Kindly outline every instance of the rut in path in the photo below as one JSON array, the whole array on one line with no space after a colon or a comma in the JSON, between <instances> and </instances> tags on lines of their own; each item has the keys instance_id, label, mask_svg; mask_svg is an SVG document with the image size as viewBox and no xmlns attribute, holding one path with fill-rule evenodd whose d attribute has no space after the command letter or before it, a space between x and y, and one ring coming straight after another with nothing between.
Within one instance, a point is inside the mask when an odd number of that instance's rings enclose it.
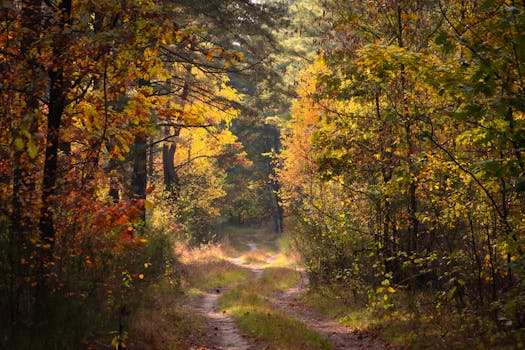
<instances>
[{"instance_id":1,"label":"rut in path","mask_svg":"<svg viewBox=\"0 0 525 350\"><path fill-rule=\"evenodd\" d=\"M241 334L234 319L230 316L217 310L219 294L209 292L204 294L200 305L194 309L196 312L205 317L208 330L208 339L213 342L205 345L207 349L225 349L232 350L236 349L241 350L246 350L251 349L251 343L245 338Z\"/></svg>"},{"instance_id":2,"label":"rut in path","mask_svg":"<svg viewBox=\"0 0 525 350\"><path fill-rule=\"evenodd\" d=\"M265 349L264 344L256 342L244 336L238 327L236 321L228 314L218 309L218 299L222 293L246 281L244 280L224 288L217 289L213 291L209 291L203 294L199 304L192 307L194 311L204 317L207 330L206 339L200 339L205 344L201 344L191 349L201 349L203 345L205 349L216 350L252 350ZM253 272L251 278L259 278L264 274L264 267L242 264L240 257L229 260L235 264L249 269ZM251 252L257 250L257 245L252 242L247 242Z\"/></svg>"}]
</instances>

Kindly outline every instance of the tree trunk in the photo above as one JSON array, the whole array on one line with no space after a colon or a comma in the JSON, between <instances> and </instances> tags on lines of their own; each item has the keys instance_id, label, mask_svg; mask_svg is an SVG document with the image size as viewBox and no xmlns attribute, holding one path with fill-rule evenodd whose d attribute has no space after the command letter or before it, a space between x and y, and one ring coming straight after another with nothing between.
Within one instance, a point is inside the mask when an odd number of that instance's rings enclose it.
<instances>
[{"instance_id":1,"label":"tree trunk","mask_svg":"<svg viewBox=\"0 0 525 350\"><path fill-rule=\"evenodd\" d=\"M162 149L163 169L165 189L175 198L178 196L180 190L179 185L179 178L174 165L174 157L177 148L176 139L169 144L164 144ZM170 134L172 127L168 125L171 124L171 119L167 119L167 126L165 128L165 137L171 136L172 138L176 138L180 135L181 129L180 125L183 121L184 116L182 110L176 118L175 126L173 126L173 134ZM181 95L181 109L183 109L188 99L189 93L189 82L186 78Z\"/></svg>"},{"instance_id":2,"label":"tree trunk","mask_svg":"<svg viewBox=\"0 0 525 350\"><path fill-rule=\"evenodd\" d=\"M266 159L266 165L267 171L266 175L268 179L269 184L268 188L270 201L272 209L272 216L274 223L274 231L281 234L284 230L284 224L283 209L281 205L281 200L279 196L280 186L276 179L275 167L272 159ZM266 130L268 136L266 146L266 152L278 153L280 149L280 134L278 129L272 125L267 125Z\"/></svg>"},{"instance_id":3,"label":"tree trunk","mask_svg":"<svg viewBox=\"0 0 525 350\"><path fill-rule=\"evenodd\" d=\"M119 202L120 201L120 197L119 184L117 180L118 179L111 178L110 180L110 184L109 195L112 199L115 204Z\"/></svg>"},{"instance_id":4,"label":"tree trunk","mask_svg":"<svg viewBox=\"0 0 525 350\"><path fill-rule=\"evenodd\" d=\"M22 274L20 261L25 255L25 242L29 242L29 236L35 231L33 218L37 209L38 200L35 198L36 182L35 174L39 173L37 166L26 150L15 150L13 161L12 190L12 197L8 240L9 244L7 255L9 268L9 279L8 292L10 325L13 327L12 332L16 331L14 328L20 316L19 307L21 278ZM30 59L28 54L37 38L41 16L41 12L36 10L40 4L34 1L23 1L21 10L22 25L25 30L21 41L20 54L20 60L26 62L27 67L34 69L37 65L34 59ZM38 121L34 111L39 107L37 98L38 92L37 82L29 80L26 84L25 99L25 113L31 116L29 121L21 120L18 131L13 138L22 137L21 131L28 131L33 136L38 130Z\"/></svg>"},{"instance_id":5,"label":"tree trunk","mask_svg":"<svg viewBox=\"0 0 525 350\"><path fill-rule=\"evenodd\" d=\"M148 152L148 165L147 174L148 178L152 178L154 174L154 146L150 146ZM150 144L154 143L153 142L153 138L150 138Z\"/></svg>"},{"instance_id":6,"label":"tree trunk","mask_svg":"<svg viewBox=\"0 0 525 350\"><path fill-rule=\"evenodd\" d=\"M52 204L52 198L55 192L57 176L57 161L61 120L66 103L67 83L64 78L63 67L64 63L61 58L67 45L67 38L60 32L55 39L53 50L54 62L48 74L50 79L49 83L50 87L47 121L47 133L42 192L42 204L40 218L40 231L42 240L49 248L53 247L55 239L55 232L53 220ZM59 9L56 15L60 26L63 29L70 19L71 9L71 0L65 0L60 3Z\"/></svg>"},{"instance_id":7,"label":"tree trunk","mask_svg":"<svg viewBox=\"0 0 525 350\"><path fill-rule=\"evenodd\" d=\"M407 82L405 68L402 62L399 66L400 70L400 95L401 97L404 123L406 147L406 159L408 166L408 175L410 178L408 193L408 216L409 220L408 239L408 244L407 251L411 253L418 251L418 241L419 221L417 217L418 204L417 201L417 191L418 185L417 180L413 177L416 176L413 158L414 152L414 145L412 139L412 123L409 110L408 111L409 102L407 94ZM404 47L403 34L404 28L403 19L403 11L399 1L397 4L397 40L399 47Z\"/></svg>"},{"instance_id":8,"label":"tree trunk","mask_svg":"<svg viewBox=\"0 0 525 350\"><path fill-rule=\"evenodd\" d=\"M137 202L144 202L146 198L147 174L147 138L139 134L135 136L133 155L133 170L131 187L132 191L133 200ZM140 207L142 220L145 221L146 215L144 204Z\"/></svg>"},{"instance_id":9,"label":"tree trunk","mask_svg":"<svg viewBox=\"0 0 525 350\"><path fill-rule=\"evenodd\" d=\"M40 230L42 240L47 244L54 245L55 233L53 222L52 203L52 197L55 192L55 188L57 177L57 161L59 138L60 126L62 114L64 110L64 99L61 82L63 77L61 70L60 72L50 74L51 88L49 111L47 119L47 124L48 128L46 146L43 180L42 195L42 205L40 219Z\"/></svg>"}]
</instances>

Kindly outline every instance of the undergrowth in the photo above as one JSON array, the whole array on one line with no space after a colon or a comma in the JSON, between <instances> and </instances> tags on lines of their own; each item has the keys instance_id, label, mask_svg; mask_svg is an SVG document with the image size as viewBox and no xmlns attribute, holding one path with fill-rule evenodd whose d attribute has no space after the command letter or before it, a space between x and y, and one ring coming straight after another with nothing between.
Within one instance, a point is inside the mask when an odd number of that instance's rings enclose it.
<instances>
[{"instance_id":1,"label":"undergrowth","mask_svg":"<svg viewBox=\"0 0 525 350\"><path fill-rule=\"evenodd\" d=\"M132 334L128 348L133 349L153 350L156 349L176 349L187 348L189 342L193 337L197 337L202 330L202 320L191 313L181 305L182 296L182 292L174 287L167 279L157 284L150 286L146 292L142 303L132 323L130 334Z\"/></svg>"},{"instance_id":2,"label":"undergrowth","mask_svg":"<svg viewBox=\"0 0 525 350\"><path fill-rule=\"evenodd\" d=\"M511 350L512 346L494 346L496 339L489 335L490 323L479 323L474 315L470 315L455 310L435 307L430 298L420 294L411 293L404 291L397 291L392 301L394 307L388 310L378 307L371 307L364 301L350 294L341 286L316 286L303 296L305 302L323 315L334 319L338 319L341 324L356 329L368 331L377 334L388 343L394 345L400 345L413 350L468 349L486 349Z\"/></svg>"}]
</instances>

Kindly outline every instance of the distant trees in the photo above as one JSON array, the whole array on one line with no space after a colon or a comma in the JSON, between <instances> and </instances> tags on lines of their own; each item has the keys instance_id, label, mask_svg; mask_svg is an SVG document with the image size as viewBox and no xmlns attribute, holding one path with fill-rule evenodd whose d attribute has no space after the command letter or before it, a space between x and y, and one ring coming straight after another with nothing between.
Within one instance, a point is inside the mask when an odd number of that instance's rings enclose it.
<instances>
[{"instance_id":1,"label":"distant trees","mask_svg":"<svg viewBox=\"0 0 525 350\"><path fill-rule=\"evenodd\" d=\"M260 222L271 218L276 204L274 189L269 186L268 166L271 162L271 157L263 157L261 153L270 152L272 146L267 145L267 137L261 129L272 129L271 134L274 142L280 141L277 130L265 124L264 120L269 112L264 106L275 103L267 99L269 81L279 84L280 76L275 73L271 57L278 49L273 32L285 10L285 6L278 2L259 3L242 0L216 2L204 1L179 2L179 23L202 27L206 30L193 38L195 47L200 45L201 49L171 48L164 51L164 59L167 64L176 64L187 69L185 80L172 83L182 88L181 93L185 98L187 111L199 106L198 118L194 119L188 129L189 134L183 130L171 129L166 135L171 133L170 139L163 143L165 160L178 159L181 163L164 168L164 178L171 173L173 178L170 183L180 183L181 202L172 201L175 215L180 215L195 241L204 241L212 237L218 225L227 221L231 223ZM219 175L221 181L213 181L213 176L202 182L203 174L197 171L192 181L192 171L207 163L212 175ZM214 130L226 127L231 130L232 135L217 138L227 143L223 145L214 142ZM202 195L201 200L192 201L193 211L187 211L188 201L185 195L189 192ZM207 130L201 137L189 137L192 141L186 144L187 136ZM192 187L198 183L210 185L214 188ZM206 193L212 193L207 204L204 197ZM194 207L195 203L201 203L204 207ZM217 149L209 149L210 144L216 145ZM189 188L184 189L184 184L191 184ZM194 144L200 138L202 144ZM166 147L169 142L169 154ZM203 130L197 131L200 125Z\"/></svg>"},{"instance_id":2,"label":"distant trees","mask_svg":"<svg viewBox=\"0 0 525 350\"><path fill-rule=\"evenodd\" d=\"M253 166L247 169L235 168L228 172L227 183L237 190L233 192L229 192L225 199L225 205L231 208L230 222L235 223L261 223L271 220L275 232L283 232L285 223L280 191L280 184L275 175L276 165L275 157L281 150L281 133L284 123L289 119L290 99L294 96L297 83L297 74L314 50L312 43L317 29L310 27L310 20L316 16L318 8L312 1L295 1L273 1L264 2L275 7L271 24L263 23L264 29L268 25L268 31L252 35L252 41L262 48L256 57L260 57L262 64L258 64L252 74L231 74L231 83L244 97L239 118L233 120L232 130L242 143ZM261 46L267 37L271 38L269 45ZM253 54L245 53L245 57L253 57Z\"/></svg>"}]
</instances>

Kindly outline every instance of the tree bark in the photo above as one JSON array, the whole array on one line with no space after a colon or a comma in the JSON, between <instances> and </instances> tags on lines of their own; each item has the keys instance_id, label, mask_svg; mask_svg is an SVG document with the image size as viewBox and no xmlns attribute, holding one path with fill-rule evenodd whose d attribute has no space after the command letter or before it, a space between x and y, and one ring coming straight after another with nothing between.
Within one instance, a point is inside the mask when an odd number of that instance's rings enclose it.
<instances>
[{"instance_id":1,"label":"tree bark","mask_svg":"<svg viewBox=\"0 0 525 350\"><path fill-rule=\"evenodd\" d=\"M57 161L60 127L62 114L64 110L64 99L61 83L63 76L62 72L58 72L50 74L50 80L52 85L50 94L49 111L47 119L48 130L47 135L44 168L42 194L42 205L40 219L40 226L41 238L45 243L53 245L55 238L55 231L53 222L52 203L52 198L55 192L57 176Z\"/></svg>"},{"instance_id":2,"label":"tree bark","mask_svg":"<svg viewBox=\"0 0 525 350\"><path fill-rule=\"evenodd\" d=\"M176 139L180 134L181 130L181 126L180 125L183 121L184 116L182 110L176 118L176 125L172 134L171 133L171 128L169 125L165 127L165 137L172 135L175 139L169 144L164 144L162 150L163 166L164 182L165 188L175 199L178 195L180 190L180 182L174 163L174 157L177 148ZM181 108L183 109L189 97L189 82L186 78L181 95ZM167 123L168 124L172 121L168 118Z\"/></svg>"},{"instance_id":3,"label":"tree bark","mask_svg":"<svg viewBox=\"0 0 525 350\"><path fill-rule=\"evenodd\" d=\"M133 200L137 202L141 201L144 202L146 198L147 174L147 140L145 136L139 134L135 136L133 155L133 166L132 183L131 185ZM145 205L140 206L142 220L145 221L146 216Z\"/></svg>"},{"instance_id":4,"label":"tree bark","mask_svg":"<svg viewBox=\"0 0 525 350\"><path fill-rule=\"evenodd\" d=\"M19 318L19 307L21 279L21 260L24 256L25 250L25 244L29 239L30 234L35 231L33 219L38 201L35 197L36 179L34 174L38 173L37 166L24 149L14 151L13 161L12 186L12 197L8 240L9 244L7 255L9 267L9 279L8 292L10 325L13 327L12 332L16 331L14 328ZM28 1L23 1L21 10L22 26L25 30L21 40L20 55L20 63L25 63L28 68L34 69L38 66L33 59L27 57L37 38L41 20L41 13L37 10L40 2ZM36 81L26 81L26 90L24 91L25 113L30 116L29 120L21 120L14 138L23 136L21 131L28 131L33 136L38 130L38 121L34 112L38 107L38 87Z\"/></svg>"},{"instance_id":5,"label":"tree bark","mask_svg":"<svg viewBox=\"0 0 525 350\"><path fill-rule=\"evenodd\" d=\"M67 37L60 32L56 36L53 47L53 53L54 61L49 73L48 71L50 89L47 120L47 134L43 177L42 194L42 204L40 218L40 228L41 238L46 246L49 244L49 248L53 247L55 239L55 230L53 221L52 200L55 190L57 175L57 161L61 120L66 104L67 82L64 78L64 63L62 57L67 46ZM70 21L70 17L72 5L71 0L65 0L60 3L58 11L56 15L60 28L64 29L65 25Z\"/></svg>"}]
</instances>

